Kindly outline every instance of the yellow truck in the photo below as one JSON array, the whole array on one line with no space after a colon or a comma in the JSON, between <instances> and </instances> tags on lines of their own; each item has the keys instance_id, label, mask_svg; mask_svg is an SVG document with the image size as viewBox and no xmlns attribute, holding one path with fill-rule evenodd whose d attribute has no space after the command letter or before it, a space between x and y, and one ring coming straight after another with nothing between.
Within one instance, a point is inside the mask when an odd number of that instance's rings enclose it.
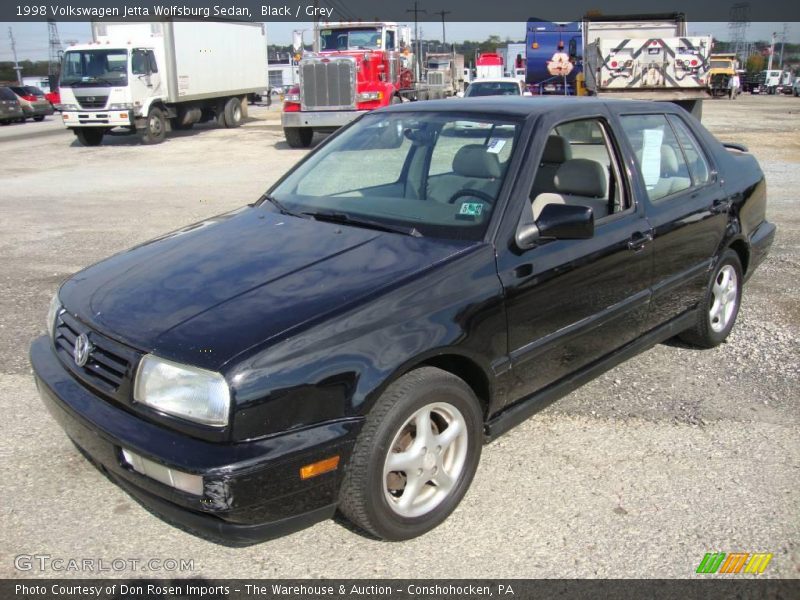
<instances>
[{"instance_id":1,"label":"yellow truck","mask_svg":"<svg viewBox=\"0 0 800 600\"><path fill-rule=\"evenodd\" d=\"M720 53L718 54L711 54L709 58L710 66L708 73L709 88L713 97L732 95L739 92L731 88L731 80L736 74L738 67L738 60L735 53Z\"/></svg>"}]
</instances>

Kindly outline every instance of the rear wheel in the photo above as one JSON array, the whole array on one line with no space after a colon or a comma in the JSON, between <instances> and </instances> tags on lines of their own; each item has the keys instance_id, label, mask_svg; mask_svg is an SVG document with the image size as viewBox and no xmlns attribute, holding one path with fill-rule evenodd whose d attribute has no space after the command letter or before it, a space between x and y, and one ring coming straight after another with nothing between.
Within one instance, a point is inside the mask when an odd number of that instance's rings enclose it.
<instances>
[{"instance_id":1,"label":"rear wheel","mask_svg":"<svg viewBox=\"0 0 800 600\"><path fill-rule=\"evenodd\" d=\"M105 131L100 128L92 128L86 127L84 128L79 128L75 129L75 133L80 143L84 146L97 146L101 144Z\"/></svg>"},{"instance_id":2,"label":"rear wheel","mask_svg":"<svg viewBox=\"0 0 800 600\"><path fill-rule=\"evenodd\" d=\"M227 100L224 109L224 115L225 127L230 128L236 128L241 124L243 117L243 112L241 102L238 97L232 97Z\"/></svg>"},{"instance_id":3,"label":"rear wheel","mask_svg":"<svg viewBox=\"0 0 800 600\"><path fill-rule=\"evenodd\" d=\"M711 348L720 344L727 338L733 327L738 314L741 298L743 277L741 264L738 253L728 248L723 254L714 272L714 276L710 281L705 297L697 309L697 321L694 327L682 333L680 337L685 341L702 348Z\"/></svg>"},{"instance_id":4,"label":"rear wheel","mask_svg":"<svg viewBox=\"0 0 800 600\"><path fill-rule=\"evenodd\" d=\"M149 110L145 128L142 134L142 142L145 144L157 144L162 142L166 136L166 119L163 111L159 107L154 107Z\"/></svg>"},{"instance_id":5,"label":"rear wheel","mask_svg":"<svg viewBox=\"0 0 800 600\"><path fill-rule=\"evenodd\" d=\"M305 148L309 147L313 138L313 129L302 127L289 127L284 128L284 132L286 140L290 147L295 148Z\"/></svg>"},{"instance_id":6,"label":"rear wheel","mask_svg":"<svg viewBox=\"0 0 800 600\"><path fill-rule=\"evenodd\" d=\"M34 116L33 119L34 121L39 122L43 121L45 117L44 115L36 115L38 116Z\"/></svg>"},{"instance_id":7,"label":"rear wheel","mask_svg":"<svg viewBox=\"0 0 800 600\"><path fill-rule=\"evenodd\" d=\"M465 382L452 374L432 367L423 367L405 375L390 385L367 416L366 422L358 438L340 490L339 510L353 523L377 537L390 540L402 540L422 535L444 521L464 497L476 471L482 448L482 412L477 398Z\"/></svg>"}]
</instances>

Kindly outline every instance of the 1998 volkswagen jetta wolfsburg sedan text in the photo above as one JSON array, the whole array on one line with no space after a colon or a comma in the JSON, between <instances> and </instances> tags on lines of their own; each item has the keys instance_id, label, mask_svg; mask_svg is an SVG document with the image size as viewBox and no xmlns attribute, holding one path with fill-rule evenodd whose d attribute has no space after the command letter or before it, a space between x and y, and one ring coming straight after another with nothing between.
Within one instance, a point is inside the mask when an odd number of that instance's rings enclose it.
<instances>
[{"instance_id":1,"label":"1998 volkswagen jetta wolfsburg sedan text","mask_svg":"<svg viewBox=\"0 0 800 600\"><path fill-rule=\"evenodd\" d=\"M171 233L91 266L65 281L52 302L45 335L32 343L31 358L39 390L50 412L85 455L147 507L182 526L229 543L247 543L292 531L340 512L365 531L393 541L420 535L443 521L463 497L475 473L483 444L613 365L676 334L701 347L716 346L730 334L740 305L743 285L768 252L776 228L765 220L766 186L760 167L744 147L720 144L694 119L672 104L578 99L491 98L410 103L367 114L314 150L254 204Z\"/></svg>"}]
</instances>

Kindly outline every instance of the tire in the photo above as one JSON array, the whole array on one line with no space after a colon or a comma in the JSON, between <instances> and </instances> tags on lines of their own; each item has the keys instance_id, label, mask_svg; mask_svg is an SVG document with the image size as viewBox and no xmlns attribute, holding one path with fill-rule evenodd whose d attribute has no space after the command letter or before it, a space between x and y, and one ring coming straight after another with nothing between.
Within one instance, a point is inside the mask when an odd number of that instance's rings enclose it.
<instances>
[{"instance_id":1,"label":"tire","mask_svg":"<svg viewBox=\"0 0 800 600\"><path fill-rule=\"evenodd\" d=\"M100 145L103 139L105 133L104 129L84 127L75 129L76 136L81 145L86 146L96 146Z\"/></svg>"},{"instance_id":2,"label":"tire","mask_svg":"<svg viewBox=\"0 0 800 600\"><path fill-rule=\"evenodd\" d=\"M241 125L243 118L243 112L241 102L238 97L232 97L227 100L224 107L224 119L225 121L224 126L228 128L235 128Z\"/></svg>"},{"instance_id":3,"label":"tire","mask_svg":"<svg viewBox=\"0 0 800 600\"><path fill-rule=\"evenodd\" d=\"M145 127L142 133L142 142L147 145L162 143L166 136L166 119L163 111L157 107L152 107L149 111Z\"/></svg>"},{"instance_id":4,"label":"tire","mask_svg":"<svg viewBox=\"0 0 800 600\"><path fill-rule=\"evenodd\" d=\"M709 282L706 293L697 310L697 320L694 327L680 334L680 338L693 345L703 348L711 348L723 343L730 333L737 317L741 301L743 278L741 263L738 254L730 249L726 249L719 261Z\"/></svg>"},{"instance_id":5,"label":"tire","mask_svg":"<svg viewBox=\"0 0 800 600\"><path fill-rule=\"evenodd\" d=\"M284 128L284 132L286 140L289 146L293 148L306 148L310 146L313 138L313 129L304 127L289 127Z\"/></svg>"},{"instance_id":6,"label":"tire","mask_svg":"<svg viewBox=\"0 0 800 600\"><path fill-rule=\"evenodd\" d=\"M339 510L349 521L378 538L395 541L409 539L424 534L444 521L462 500L474 476L481 455L483 419L479 401L466 383L454 375L433 367L423 367L407 373L389 386L366 417L366 422L357 440L340 489ZM417 435L419 423L427 424L428 436ZM390 456L397 462L397 469L388 471ZM447 436L451 426L455 434ZM413 468L414 478L408 477Z\"/></svg>"},{"instance_id":7,"label":"tire","mask_svg":"<svg viewBox=\"0 0 800 600\"><path fill-rule=\"evenodd\" d=\"M39 116L34 116L33 119L34 121L39 122L43 121L45 118L45 116L43 115L37 115Z\"/></svg>"}]
</instances>

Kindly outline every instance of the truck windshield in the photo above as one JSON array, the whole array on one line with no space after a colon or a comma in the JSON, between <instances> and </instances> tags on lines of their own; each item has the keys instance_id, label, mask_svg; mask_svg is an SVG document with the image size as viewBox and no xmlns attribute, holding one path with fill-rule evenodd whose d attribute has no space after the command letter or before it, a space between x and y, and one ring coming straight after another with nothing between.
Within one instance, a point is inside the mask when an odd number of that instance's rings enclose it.
<instances>
[{"instance_id":1,"label":"truck windshield","mask_svg":"<svg viewBox=\"0 0 800 600\"><path fill-rule=\"evenodd\" d=\"M728 68L732 69L733 65L731 61L717 60L711 60L710 63L710 67L716 69L728 69Z\"/></svg>"},{"instance_id":2,"label":"truck windshield","mask_svg":"<svg viewBox=\"0 0 800 600\"><path fill-rule=\"evenodd\" d=\"M520 88L518 84L514 82L472 82L465 93L466 97L488 96L499 95L520 95Z\"/></svg>"},{"instance_id":3,"label":"truck windshield","mask_svg":"<svg viewBox=\"0 0 800 600\"><path fill-rule=\"evenodd\" d=\"M322 30L320 33L320 47L322 51L338 50L342 51L352 49L381 49L381 33L380 29L374 28L350 28L348 29L334 29Z\"/></svg>"},{"instance_id":4,"label":"truck windshield","mask_svg":"<svg viewBox=\"0 0 800 600\"><path fill-rule=\"evenodd\" d=\"M127 86L128 80L127 74L128 54L127 50L119 49L92 49L94 50L69 51L65 52L62 67L60 86L73 87L84 85L95 86Z\"/></svg>"},{"instance_id":5,"label":"truck windshield","mask_svg":"<svg viewBox=\"0 0 800 600\"><path fill-rule=\"evenodd\" d=\"M368 114L326 144L289 174L269 195L273 201L295 215L324 219L334 216L342 222L382 224L386 227L401 227L428 237L468 240L482 239L504 182L508 165L515 151L520 127L519 122L483 115L445 113L404 113Z\"/></svg>"}]
</instances>

